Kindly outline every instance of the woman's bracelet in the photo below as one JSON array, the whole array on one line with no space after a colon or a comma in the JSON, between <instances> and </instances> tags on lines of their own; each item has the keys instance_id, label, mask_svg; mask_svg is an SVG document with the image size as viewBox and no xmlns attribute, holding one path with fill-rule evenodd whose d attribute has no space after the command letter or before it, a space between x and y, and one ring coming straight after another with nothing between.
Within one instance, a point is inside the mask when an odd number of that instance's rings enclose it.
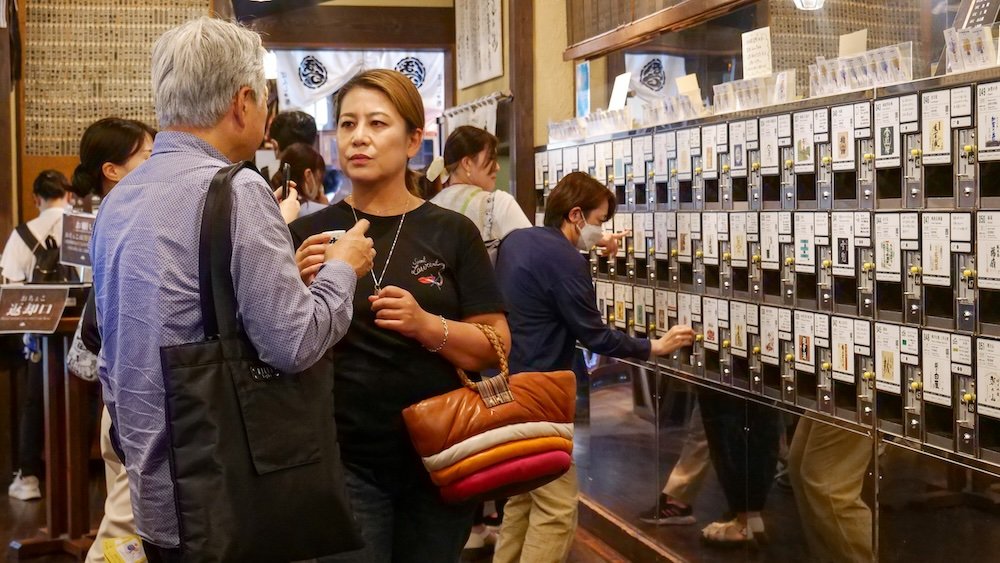
<instances>
[{"instance_id":1,"label":"woman's bracelet","mask_svg":"<svg viewBox=\"0 0 1000 563\"><path fill-rule=\"evenodd\" d=\"M440 352L444 348L448 341L449 335L449 329L447 321L443 315L439 315L442 325L444 334L442 342L435 348L426 348L429 352L436 353Z\"/></svg>"}]
</instances>

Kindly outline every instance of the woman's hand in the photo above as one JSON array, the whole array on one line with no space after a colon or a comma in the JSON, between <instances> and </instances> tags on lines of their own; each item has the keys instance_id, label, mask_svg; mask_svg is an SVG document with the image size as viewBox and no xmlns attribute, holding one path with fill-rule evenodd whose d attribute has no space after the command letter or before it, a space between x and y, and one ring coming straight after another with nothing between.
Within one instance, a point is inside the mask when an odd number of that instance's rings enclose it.
<instances>
[{"instance_id":1,"label":"woman's hand","mask_svg":"<svg viewBox=\"0 0 1000 563\"><path fill-rule=\"evenodd\" d=\"M330 233L320 233L311 236L304 241L295 254L295 260L299 271L300 277L305 285L310 285L313 281L325 261L325 253L331 239Z\"/></svg>"},{"instance_id":2,"label":"woman's hand","mask_svg":"<svg viewBox=\"0 0 1000 563\"><path fill-rule=\"evenodd\" d=\"M443 338L443 329L436 316L430 314L422 309L410 292L395 286L386 286L378 294L369 297L372 309L376 315L375 323L378 327L397 332L407 337L417 340L426 347L430 341L434 343L429 346L436 346Z\"/></svg>"},{"instance_id":3,"label":"woman's hand","mask_svg":"<svg viewBox=\"0 0 1000 563\"><path fill-rule=\"evenodd\" d=\"M279 208L283 219L286 225L298 218L301 205L298 200L298 196L295 182L288 181L290 187L288 197L284 200L281 199L281 188L275 190L274 195L279 204Z\"/></svg>"}]
</instances>

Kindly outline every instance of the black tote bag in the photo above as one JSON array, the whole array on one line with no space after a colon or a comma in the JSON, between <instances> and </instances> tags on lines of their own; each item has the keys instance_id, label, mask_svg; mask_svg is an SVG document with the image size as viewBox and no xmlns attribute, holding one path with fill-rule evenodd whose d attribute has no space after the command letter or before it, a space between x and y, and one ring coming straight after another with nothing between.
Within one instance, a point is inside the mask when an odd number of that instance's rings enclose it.
<instances>
[{"instance_id":1,"label":"black tote bag","mask_svg":"<svg viewBox=\"0 0 1000 563\"><path fill-rule=\"evenodd\" d=\"M361 548L362 544L348 506L334 420L333 371L330 351L312 368L297 374L283 374L263 363L237 320L237 307L230 268L232 248L231 223L231 182L235 174L250 163L240 163L221 169L212 180L203 213L200 238L199 282L206 341L161 348L170 444L170 463L174 481L183 561L196 562L276 562L302 560Z\"/></svg>"}]
</instances>

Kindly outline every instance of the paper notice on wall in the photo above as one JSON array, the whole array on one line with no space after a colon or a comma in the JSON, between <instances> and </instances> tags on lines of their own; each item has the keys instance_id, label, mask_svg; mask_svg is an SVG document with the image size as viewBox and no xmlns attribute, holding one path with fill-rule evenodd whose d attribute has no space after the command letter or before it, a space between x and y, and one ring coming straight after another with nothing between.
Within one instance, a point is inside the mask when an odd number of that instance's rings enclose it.
<instances>
[{"instance_id":1,"label":"paper notice on wall","mask_svg":"<svg viewBox=\"0 0 1000 563\"><path fill-rule=\"evenodd\" d=\"M980 211L977 215L977 266L978 270L977 279L979 287L991 289L1000 289L1000 212L994 211Z\"/></svg>"},{"instance_id":2,"label":"paper notice on wall","mask_svg":"<svg viewBox=\"0 0 1000 563\"><path fill-rule=\"evenodd\" d=\"M951 227L950 214L946 213L923 213L922 218L922 232L923 236L921 264L923 276L922 280L925 284L941 286L950 286L951 260L951 240L950 231Z\"/></svg>"},{"instance_id":3,"label":"paper notice on wall","mask_svg":"<svg viewBox=\"0 0 1000 563\"><path fill-rule=\"evenodd\" d=\"M980 338L977 341L977 396L976 401L979 414L1000 419L1000 341Z\"/></svg>"},{"instance_id":4,"label":"paper notice on wall","mask_svg":"<svg viewBox=\"0 0 1000 563\"><path fill-rule=\"evenodd\" d=\"M922 332L922 370L924 399L929 402L946 406L951 406L951 375L952 371L951 362L951 339L950 334L927 330Z\"/></svg>"},{"instance_id":5,"label":"paper notice on wall","mask_svg":"<svg viewBox=\"0 0 1000 563\"><path fill-rule=\"evenodd\" d=\"M901 282L900 214L894 213L875 214L875 239L876 279L882 281Z\"/></svg>"},{"instance_id":6,"label":"paper notice on wall","mask_svg":"<svg viewBox=\"0 0 1000 563\"><path fill-rule=\"evenodd\" d=\"M749 79L769 76L773 73L770 28L765 27L742 34L743 74L743 79Z\"/></svg>"},{"instance_id":7,"label":"paper notice on wall","mask_svg":"<svg viewBox=\"0 0 1000 563\"><path fill-rule=\"evenodd\" d=\"M853 320L840 317L832 317L831 322L832 340L831 344L832 364L835 379L852 383L855 381L854 344Z\"/></svg>"},{"instance_id":8,"label":"paper notice on wall","mask_svg":"<svg viewBox=\"0 0 1000 563\"><path fill-rule=\"evenodd\" d=\"M877 389L896 393L900 393L900 369L899 346L899 326L882 323L875 323L875 355L874 359Z\"/></svg>"}]
</instances>

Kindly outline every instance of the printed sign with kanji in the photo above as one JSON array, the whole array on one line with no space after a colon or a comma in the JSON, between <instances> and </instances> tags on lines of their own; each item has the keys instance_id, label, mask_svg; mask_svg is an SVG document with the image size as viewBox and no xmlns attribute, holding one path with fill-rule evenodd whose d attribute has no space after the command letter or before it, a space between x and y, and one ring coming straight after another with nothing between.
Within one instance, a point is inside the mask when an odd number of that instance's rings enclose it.
<instances>
[{"instance_id":1,"label":"printed sign with kanji","mask_svg":"<svg viewBox=\"0 0 1000 563\"><path fill-rule=\"evenodd\" d=\"M55 332L65 308L69 290L65 288L7 285L0 288L0 333L39 333L50 334Z\"/></svg>"}]
</instances>

